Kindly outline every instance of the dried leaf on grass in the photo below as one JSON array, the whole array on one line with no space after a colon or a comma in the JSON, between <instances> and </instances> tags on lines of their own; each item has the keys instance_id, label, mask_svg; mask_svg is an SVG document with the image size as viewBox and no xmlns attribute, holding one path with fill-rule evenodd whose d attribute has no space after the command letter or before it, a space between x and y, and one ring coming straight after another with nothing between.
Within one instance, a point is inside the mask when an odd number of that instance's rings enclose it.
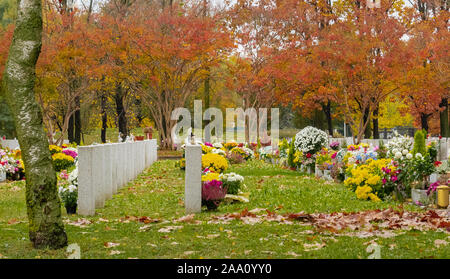
<instances>
[{"instance_id":1,"label":"dried leaf on grass","mask_svg":"<svg viewBox=\"0 0 450 279\"><path fill-rule=\"evenodd\" d=\"M389 238L398 235L398 230L417 230L422 231L435 230L446 231L450 232L450 220L445 210L440 211L430 210L426 212L410 212L401 210L395 210L391 208L383 210L373 210L357 212L351 212L317 213L309 214L302 212L296 213L278 214L265 209L261 209L257 208L252 210L244 209L243 211L235 213L230 213L223 215L215 216L207 223L226 224L233 220L239 220L246 224L252 225L266 221L287 224L291 224L295 221L299 221L305 224L310 225L320 232L330 232L336 234L341 234L363 238L374 236ZM265 210L263 214L255 214Z\"/></svg>"}]
</instances>

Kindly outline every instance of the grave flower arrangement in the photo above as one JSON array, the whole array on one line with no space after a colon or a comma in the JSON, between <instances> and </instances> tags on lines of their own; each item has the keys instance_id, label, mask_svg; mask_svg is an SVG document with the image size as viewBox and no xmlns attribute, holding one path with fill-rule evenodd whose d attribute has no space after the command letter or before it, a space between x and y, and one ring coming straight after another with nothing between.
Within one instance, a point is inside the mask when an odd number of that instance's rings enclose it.
<instances>
[{"instance_id":1,"label":"grave flower arrangement","mask_svg":"<svg viewBox=\"0 0 450 279\"><path fill-rule=\"evenodd\" d=\"M238 143L234 142L226 142L228 143L224 143L223 145L226 150L230 150L233 149L233 148L238 146Z\"/></svg>"},{"instance_id":2,"label":"grave flower arrangement","mask_svg":"<svg viewBox=\"0 0 450 279\"><path fill-rule=\"evenodd\" d=\"M225 188L226 189L228 194L237 195L241 187L244 180L244 177L233 172L230 173L222 174L221 173L219 177L223 184L223 188Z\"/></svg>"},{"instance_id":3,"label":"grave flower arrangement","mask_svg":"<svg viewBox=\"0 0 450 279\"><path fill-rule=\"evenodd\" d=\"M75 160L72 156L68 155L65 154L61 152L62 153L56 153L52 155L53 163L55 170L55 171L59 172L63 170L68 168L74 164Z\"/></svg>"},{"instance_id":4,"label":"grave flower arrangement","mask_svg":"<svg viewBox=\"0 0 450 279\"><path fill-rule=\"evenodd\" d=\"M332 166L333 165L331 156L332 156L327 148L323 147L321 151L317 153L316 158L316 165L319 169L324 170L331 170Z\"/></svg>"},{"instance_id":5,"label":"grave flower arrangement","mask_svg":"<svg viewBox=\"0 0 450 279\"><path fill-rule=\"evenodd\" d=\"M202 177L202 205L207 206L208 210L215 210L224 199L227 193L227 189L223 187L223 182L221 181L218 173L212 172L208 168L203 171Z\"/></svg>"},{"instance_id":6,"label":"grave flower arrangement","mask_svg":"<svg viewBox=\"0 0 450 279\"><path fill-rule=\"evenodd\" d=\"M323 131L314 127L308 126L300 131L296 134L294 142L295 148L305 154L310 154L312 155L320 151L324 147L328 144L328 138L327 134Z\"/></svg>"},{"instance_id":7,"label":"grave flower arrangement","mask_svg":"<svg viewBox=\"0 0 450 279\"><path fill-rule=\"evenodd\" d=\"M24 165L21 156L20 150L0 149L0 172L5 173L6 178L12 180L19 180L23 178L25 174Z\"/></svg>"},{"instance_id":8,"label":"grave flower arrangement","mask_svg":"<svg viewBox=\"0 0 450 279\"><path fill-rule=\"evenodd\" d=\"M397 152L402 152L403 154L403 150L411 151L413 147L413 142L411 138L409 137L400 135L396 132L394 132L394 136L389 142L386 146L387 150L387 157L391 157L390 158L394 157Z\"/></svg>"},{"instance_id":9,"label":"grave flower arrangement","mask_svg":"<svg viewBox=\"0 0 450 279\"><path fill-rule=\"evenodd\" d=\"M338 151L340 146L339 142L331 142L330 144L330 148L333 150Z\"/></svg>"},{"instance_id":10,"label":"grave flower arrangement","mask_svg":"<svg viewBox=\"0 0 450 279\"><path fill-rule=\"evenodd\" d=\"M62 182L59 187L59 194L61 199L65 206L66 210L68 214L74 214L76 213L78 194L78 170L76 167L69 175L65 170L61 172L59 177Z\"/></svg>"},{"instance_id":11,"label":"grave flower arrangement","mask_svg":"<svg viewBox=\"0 0 450 279\"><path fill-rule=\"evenodd\" d=\"M222 156L218 154L211 153L207 153L209 154L202 155L202 169L204 169L208 168L210 171L218 173L223 173L228 167L228 161Z\"/></svg>"},{"instance_id":12,"label":"grave flower arrangement","mask_svg":"<svg viewBox=\"0 0 450 279\"><path fill-rule=\"evenodd\" d=\"M349 176L344 182L345 185L349 187L350 190L354 191L358 199L375 201L379 201L380 199L385 197L391 193L393 189L388 189L383 186L382 179L383 173L382 169L390 164L391 160L387 159L376 160L370 159L365 164L350 166L347 171Z\"/></svg>"}]
</instances>

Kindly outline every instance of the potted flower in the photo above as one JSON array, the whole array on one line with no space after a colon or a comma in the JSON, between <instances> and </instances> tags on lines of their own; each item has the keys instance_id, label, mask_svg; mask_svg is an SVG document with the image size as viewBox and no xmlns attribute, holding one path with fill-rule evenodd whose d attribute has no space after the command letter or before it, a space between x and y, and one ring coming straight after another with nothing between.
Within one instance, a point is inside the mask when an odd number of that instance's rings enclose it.
<instances>
[{"instance_id":1,"label":"potted flower","mask_svg":"<svg viewBox=\"0 0 450 279\"><path fill-rule=\"evenodd\" d=\"M443 161L438 164L437 163L436 170L439 175L438 180L445 183L446 182L450 179L450 170L449 166L448 161Z\"/></svg>"},{"instance_id":2,"label":"potted flower","mask_svg":"<svg viewBox=\"0 0 450 279\"><path fill-rule=\"evenodd\" d=\"M435 170L435 166L432 161L429 154L422 155L421 153L417 153L414 157L412 164L412 169L413 173L414 181L411 186L412 186L411 193L411 197L414 203L420 202L428 199L427 191L430 186L429 177Z\"/></svg>"},{"instance_id":3,"label":"potted flower","mask_svg":"<svg viewBox=\"0 0 450 279\"><path fill-rule=\"evenodd\" d=\"M222 181L214 179L213 180L207 181L203 181L202 186L202 204L206 206L208 210L216 210L225 197L227 193L226 189L222 188L223 184Z\"/></svg>"},{"instance_id":4,"label":"potted flower","mask_svg":"<svg viewBox=\"0 0 450 279\"><path fill-rule=\"evenodd\" d=\"M142 135L138 135L140 136L135 136L135 141L142 141L146 138Z\"/></svg>"},{"instance_id":5,"label":"potted flower","mask_svg":"<svg viewBox=\"0 0 450 279\"><path fill-rule=\"evenodd\" d=\"M152 139L153 129L152 127L145 127L143 130L144 134L146 135L146 139Z\"/></svg>"},{"instance_id":6,"label":"potted flower","mask_svg":"<svg viewBox=\"0 0 450 279\"><path fill-rule=\"evenodd\" d=\"M59 194L68 214L75 214L77 209L78 189L78 179L77 181L78 171L76 167L69 175L65 170L60 173L59 177L65 181L59 188Z\"/></svg>"},{"instance_id":7,"label":"potted flower","mask_svg":"<svg viewBox=\"0 0 450 279\"><path fill-rule=\"evenodd\" d=\"M227 194L237 195L239 191L241 186L244 179L243 177L235 173L231 172L231 173L222 174L220 175L220 179L223 183L222 187L227 190Z\"/></svg>"}]
</instances>

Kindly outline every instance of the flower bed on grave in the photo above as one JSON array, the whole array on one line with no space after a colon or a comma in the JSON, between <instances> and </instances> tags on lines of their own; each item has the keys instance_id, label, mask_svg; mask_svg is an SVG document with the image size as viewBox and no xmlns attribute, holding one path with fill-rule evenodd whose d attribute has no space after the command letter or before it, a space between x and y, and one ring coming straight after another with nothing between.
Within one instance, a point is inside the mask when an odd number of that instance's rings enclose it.
<instances>
[{"instance_id":1,"label":"flower bed on grave","mask_svg":"<svg viewBox=\"0 0 450 279\"><path fill-rule=\"evenodd\" d=\"M78 174L77 169L78 151L76 147L64 144L62 146L50 145L49 148L52 158L54 167L57 173L59 192L62 201L68 210L68 213L71 212L75 213L77 202L77 195L78 189L77 178ZM11 181L24 179L26 175L25 168L21 156L21 150L19 149L14 150L4 149L0 149L0 182L2 172L6 174L6 179L11 180Z\"/></svg>"},{"instance_id":2,"label":"flower bed on grave","mask_svg":"<svg viewBox=\"0 0 450 279\"><path fill-rule=\"evenodd\" d=\"M255 158L255 152L250 148L255 148L256 145L232 142L228 143L206 143L200 143L202 148L202 205L204 205L210 210L215 210L223 201L232 202L249 202L248 198L249 194L242 192L244 184L243 185L244 178L238 174L232 172L228 173L226 172L231 164L239 164L251 159ZM185 171L186 165L184 149L185 145L182 146L183 154L183 158L176 163L179 168Z\"/></svg>"},{"instance_id":3,"label":"flower bed on grave","mask_svg":"<svg viewBox=\"0 0 450 279\"><path fill-rule=\"evenodd\" d=\"M277 153L262 149L256 157L285 158L284 163L292 169L311 173L315 172L316 176L345 183L349 190L353 191L358 199L377 202L381 200L396 199L402 201L412 198L414 204L423 205L433 203L437 185L447 185L450 177L450 167L447 159L443 162L437 161L437 143L432 141L425 146L426 135L420 131L416 134L414 142L411 138L395 134L393 139L386 146L381 139L378 145L374 146L364 143L356 145L340 146L339 142L330 142L327 148L327 140L325 132L310 127L301 130L292 140L283 139L279 145L279 149ZM432 176L441 175L436 178Z\"/></svg>"}]
</instances>

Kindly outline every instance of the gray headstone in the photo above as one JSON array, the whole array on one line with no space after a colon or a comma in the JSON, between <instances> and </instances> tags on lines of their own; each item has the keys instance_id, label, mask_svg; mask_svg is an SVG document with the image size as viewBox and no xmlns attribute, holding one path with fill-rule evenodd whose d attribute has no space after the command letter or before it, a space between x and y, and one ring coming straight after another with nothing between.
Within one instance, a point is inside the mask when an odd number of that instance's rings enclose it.
<instances>
[{"instance_id":1,"label":"gray headstone","mask_svg":"<svg viewBox=\"0 0 450 279\"><path fill-rule=\"evenodd\" d=\"M186 147L185 157L186 161L185 182L185 207L186 213L197 213L201 212L201 164L202 150L200 145L191 145L189 143Z\"/></svg>"},{"instance_id":2,"label":"gray headstone","mask_svg":"<svg viewBox=\"0 0 450 279\"><path fill-rule=\"evenodd\" d=\"M93 179L92 178L95 195L95 207L100 208L104 206L105 197L104 182L103 176L104 174L104 169L103 158L104 148L100 145L92 146L92 157Z\"/></svg>"},{"instance_id":3,"label":"gray headstone","mask_svg":"<svg viewBox=\"0 0 450 279\"><path fill-rule=\"evenodd\" d=\"M93 146L80 146L78 149L78 215L95 215L95 194L93 182L93 176L95 171L93 167Z\"/></svg>"}]
</instances>

